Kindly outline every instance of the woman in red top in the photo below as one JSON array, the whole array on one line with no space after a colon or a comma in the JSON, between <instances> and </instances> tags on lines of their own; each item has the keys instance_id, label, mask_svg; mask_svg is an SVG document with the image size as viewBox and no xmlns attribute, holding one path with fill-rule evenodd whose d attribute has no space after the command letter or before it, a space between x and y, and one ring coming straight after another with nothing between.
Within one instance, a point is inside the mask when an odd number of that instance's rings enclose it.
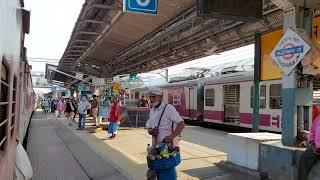
<instances>
[{"instance_id":1,"label":"woman in red top","mask_svg":"<svg viewBox=\"0 0 320 180\"><path fill-rule=\"evenodd\" d=\"M320 116L320 112L318 107L316 103L317 102L313 102L312 109L312 121L313 123L315 119L316 119L319 114Z\"/></svg>"},{"instance_id":2,"label":"woman in red top","mask_svg":"<svg viewBox=\"0 0 320 180\"><path fill-rule=\"evenodd\" d=\"M117 133L118 125L120 125L121 116L121 112L120 105L116 97L114 97L114 98L111 109L109 117L109 121L110 123L108 127L108 133L111 134L110 138L108 139L112 139L115 138Z\"/></svg>"}]
</instances>

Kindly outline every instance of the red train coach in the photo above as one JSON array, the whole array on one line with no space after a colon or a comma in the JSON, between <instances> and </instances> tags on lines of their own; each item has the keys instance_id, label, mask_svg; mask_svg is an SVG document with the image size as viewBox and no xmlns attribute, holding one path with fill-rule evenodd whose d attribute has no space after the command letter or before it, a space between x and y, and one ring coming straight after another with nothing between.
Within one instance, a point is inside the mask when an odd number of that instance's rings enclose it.
<instances>
[{"instance_id":1,"label":"red train coach","mask_svg":"<svg viewBox=\"0 0 320 180\"><path fill-rule=\"evenodd\" d=\"M26 48L24 48L24 41L25 33L29 33L29 23L30 13L23 9L24 4L23 0L7 0L3 1L0 1L0 49L0 73L1 77L0 82L0 179L13 179L15 164L15 159L17 141L23 141L33 108L34 98L34 94L32 87L30 71L30 67L27 62L26 57Z\"/></svg>"}]
</instances>

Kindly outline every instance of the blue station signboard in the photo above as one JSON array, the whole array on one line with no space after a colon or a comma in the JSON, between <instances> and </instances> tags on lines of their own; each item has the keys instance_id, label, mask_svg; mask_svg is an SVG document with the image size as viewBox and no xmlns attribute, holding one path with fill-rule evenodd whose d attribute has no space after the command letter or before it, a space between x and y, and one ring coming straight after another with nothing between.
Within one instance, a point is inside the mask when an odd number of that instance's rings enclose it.
<instances>
[{"instance_id":1,"label":"blue station signboard","mask_svg":"<svg viewBox=\"0 0 320 180\"><path fill-rule=\"evenodd\" d=\"M124 0L123 9L124 12L144 13L145 14L157 14L158 8L158 0Z\"/></svg>"}]
</instances>

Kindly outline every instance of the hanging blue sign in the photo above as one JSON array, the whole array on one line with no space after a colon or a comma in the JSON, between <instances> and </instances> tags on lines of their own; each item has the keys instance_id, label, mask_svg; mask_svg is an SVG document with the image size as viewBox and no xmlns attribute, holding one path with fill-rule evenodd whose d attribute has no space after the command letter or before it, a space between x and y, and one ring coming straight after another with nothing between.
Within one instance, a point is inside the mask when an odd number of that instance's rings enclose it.
<instances>
[{"instance_id":1,"label":"hanging blue sign","mask_svg":"<svg viewBox=\"0 0 320 180\"><path fill-rule=\"evenodd\" d=\"M123 11L126 12L144 13L149 14L157 14L158 6L158 0L124 0L123 3Z\"/></svg>"},{"instance_id":2,"label":"hanging blue sign","mask_svg":"<svg viewBox=\"0 0 320 180\"><path fill-rule=\"evenodd\" d=\"M130 74L129 80L132 80L133 81L137 79L137 74L135 73L131 73L133 74Z\"/></svg>"}]
</instances>

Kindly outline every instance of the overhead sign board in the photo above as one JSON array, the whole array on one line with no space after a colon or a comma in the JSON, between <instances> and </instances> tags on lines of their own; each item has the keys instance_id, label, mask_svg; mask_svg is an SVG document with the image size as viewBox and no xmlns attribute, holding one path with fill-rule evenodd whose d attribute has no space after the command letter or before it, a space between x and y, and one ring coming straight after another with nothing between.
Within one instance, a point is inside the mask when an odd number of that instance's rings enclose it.
<instances>
[{"instance_id":1,"label":"overhead sign board","mask_svg":"<svg viewBox=\"0 0 320 180\"><path fill-rule=\"evenodd\" d=\"M104 78L92 77L92 83L96 86L101 86L106 85L106 79Z\"/></svg>"},{"instance_id":2,"label":"overhead sign board","mask_svg":"<svg viewBox=\"0 0 320 180\"><path fill-rule=\"evenodd\" d=\"M282 71L285 75L289 75L291 72L296 66L304 57L307 54L311 48L299 35L292 30L288 29L278 43L274 49L271 54L271 56L278 65L282 70Z\"/></svg>"},{"instance_id":3,"label":"overhead sign board","mask_svg":"<svg viewBox=\"0 0 320 180\"><path fill-rule=\"evenodd\" d=\"M137 80L137 74L135 73L131 73L129 77L129 81L130 80L132 81Z\"/></svg>"},{"instance_id":4,"label":"overhead sign board","mask_svg":"<svg viewBox=\"0 0 320 180\"><path fill-rule=\"evenodd\" d=\"M76 79L82 80L80 79L83 79L83 74L84 73L76 72L76 77L75 75Z\"/></svg>"},{"instance_id":5,"label":"overhead sign board","mask_svg":"<svg viewBox=\"0 0 320 180\"><path fill-rule=\"evenodd\" d=\"M78 91L91 91L91 87L89 85L85 84L79 84L78 89Z\"/></svg>"},{"instance_id":6,"label":"overhead sign board","mask_svg":"<svg viewBox=\"0 0 320 180\"><path fill-rule=\"evenodd\" d=\"M113 82L113 78L106 78L106 82L107 84L111 84Z\"/></svg>"},{"instance_id":7,"label":"overhead sign board","mask_svg":"<svg viewBox=\"0 0 320 180\"><path fill-rule=\"evenodd\" d=\"M256 20L262 18L263 1L261 0L198 0L197 3L197 12L198 16L206 17L211 18L228 19L242 21L249 21Z\"/></svg>"},{"instance_id":8,"label":"overhead sign board","mask_svg":"<svg viewBox=\"0 0 320 180\"><path fill-rule=\"evenodd\" d=\"M149 14L157 14L158 8L158 0L124 0L123 3L123 11L126 12L142 13Z\"/></svg>"}]
</instances>

